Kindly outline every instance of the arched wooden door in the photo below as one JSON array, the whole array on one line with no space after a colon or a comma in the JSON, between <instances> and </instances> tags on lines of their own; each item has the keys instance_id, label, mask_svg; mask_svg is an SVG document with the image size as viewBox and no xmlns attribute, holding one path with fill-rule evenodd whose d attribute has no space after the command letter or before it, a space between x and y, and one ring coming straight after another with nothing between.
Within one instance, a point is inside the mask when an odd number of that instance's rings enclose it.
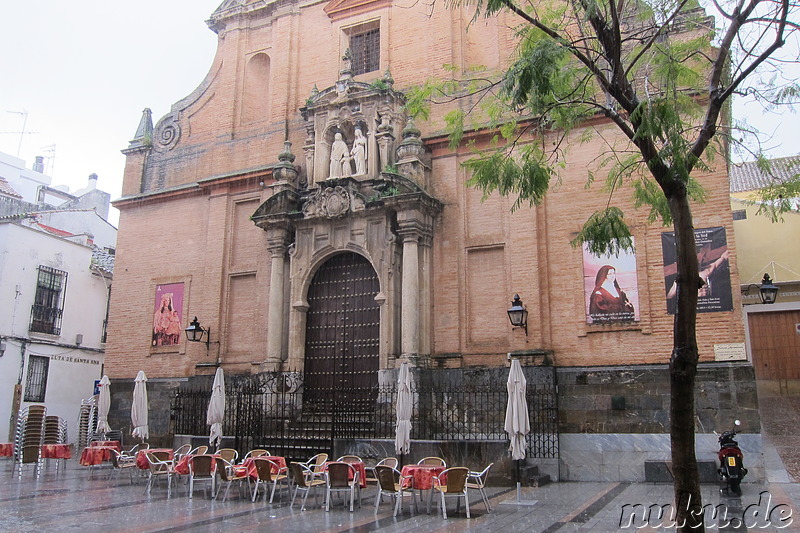
<instances>
[{"instance_id":1,"label":"arched wooden door","mask_svg":"<svg viewBox=\"0 0 800 533\"><path fill-rule=\"evenodd\" d=\"M316 272L308 290L308 305L306 332L304 400L305 408L325 412L339 410L338 406L346 406L360 410L370 409L376 399L379 364L379 338L380 310L375 298L379 290L379 281L374 269L365 257L351 252L345 252L331 257Z\"/></svg>"}]
</instances>

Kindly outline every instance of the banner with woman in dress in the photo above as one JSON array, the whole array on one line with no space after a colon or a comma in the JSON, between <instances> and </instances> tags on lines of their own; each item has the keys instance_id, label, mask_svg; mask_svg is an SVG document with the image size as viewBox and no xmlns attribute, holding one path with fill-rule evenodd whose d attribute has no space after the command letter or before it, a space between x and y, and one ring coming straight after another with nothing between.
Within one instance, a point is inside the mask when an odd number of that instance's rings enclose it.
<instances>
[{"instance_id":1,"label":"banner with woman in dress","mask_svg":"<svg viewBox=\"0 0 800 533\"><path fill-rule=\"evenodd\" d=\"M587 324L599 324L633 322L639 320L638 287L635 251L620 251L619 255L596 255L589 251L585 243L583 253L586 318Z\"/></svg>"}]
</instances>

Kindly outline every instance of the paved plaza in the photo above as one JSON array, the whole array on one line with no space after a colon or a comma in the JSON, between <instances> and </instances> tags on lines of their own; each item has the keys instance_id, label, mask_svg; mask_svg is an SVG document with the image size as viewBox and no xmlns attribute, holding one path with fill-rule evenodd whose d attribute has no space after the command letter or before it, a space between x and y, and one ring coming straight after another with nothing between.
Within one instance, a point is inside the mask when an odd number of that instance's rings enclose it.
<instances>
[{"instance_id":1,"label":"paved plaza","mask_svg":"<svg viewBox=\"0 0 800 533\"><path fill-rule=\"evenodd\" d=\"M195 487L194 498L188 499L188 485L180 481L169 499L164 482L146 495L146 483L131 484L127 476L121 475L118 480L108 480L109 468L80 467L73 458L57 473L54 465L49 465L37 480L31 468L25 469L21 478L11 475L11 462L7 461L2 474L5 480L0 487L0 531L27 532L81 531L85 533L115 531L138 532L217 532L273 531L304 532L380 531L395 532L484 531L569 532L580 531L607 532L625 530L658 531L670 525L668 516L659 520L654 510L648 523L643 520L645 507L667 505L673 498L670 484L634 483L562 482L538 488L523 488L519 499L527 505L516 504L517 491L509 487L492 487L489 492L492 511L488 514L477 492L471 494L471 519L466 519L463 508L456 514L454 501L448 501L448 519L444 521L435 503L430 515L421 503L418 514L411 511L406 500L402 514L393 518L391 502L387 499L375 513L374 504L376 490L373 486L363 490L363 506L351 513L339 502L327 513L310 495L305 512L300 510L299 500L291 509L285 489L272 505L261 500L253 504L245 493L240 497L233 487L227 502L214 501L204 489ZM787 481L762 484L744 483L742 498L722 496L716 484L703 485L704 503L727 510L727 515L706 522L721 531L800 531L800 484Z\"/></svg>"}]
</instances>

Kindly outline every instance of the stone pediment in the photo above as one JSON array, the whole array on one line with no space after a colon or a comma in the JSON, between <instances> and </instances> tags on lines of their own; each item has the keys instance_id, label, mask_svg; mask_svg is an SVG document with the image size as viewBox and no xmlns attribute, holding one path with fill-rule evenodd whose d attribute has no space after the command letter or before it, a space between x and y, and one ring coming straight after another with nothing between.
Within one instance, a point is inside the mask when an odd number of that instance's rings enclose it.
<instances>
[{"instance_id":1,"label":"stone pediment","mask_svg":"<svg viewBox=\"0 0 800 533\"><path fill-rule=\"evenodd\" d=\"M442 210L443 204L431 196L412 180L398 174L390 173L382 173L378 179L358 180L350 177L326 180L316 188L299 192L284 190L267 199L256 211L251 218L256 225L265 229L277 223L283 224L288 220L335 219L370 211L380 211L405 209L412 204L418 209L434 215Z\"/></svg>"},{"instance_id":2,"label":"stone pediment","mask_svg":"<svg viewBox=\"0 0 800 533\"><path fill-rule=\"evenodd\" d=\"M374 10L391 4L391 0L331 0L324 9L325 13L333 20L337 20L346 16L350 16Z\"/></svg>"}]
</instances>

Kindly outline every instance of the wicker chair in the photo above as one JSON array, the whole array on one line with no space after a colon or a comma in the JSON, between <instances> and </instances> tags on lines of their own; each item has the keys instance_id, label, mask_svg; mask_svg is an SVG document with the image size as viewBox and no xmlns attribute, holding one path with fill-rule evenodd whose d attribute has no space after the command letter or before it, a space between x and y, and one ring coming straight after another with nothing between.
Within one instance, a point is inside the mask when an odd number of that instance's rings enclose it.
<instances>
[{"instance_id":1,"label":"wicker chair","mask_svg":"<svg viewBox=\"0 0 800 533\"><path fill-rule=\"evenodd\" d=\"M131 456L132 455L123 454L112 449L111 452L111 461L112 469L109 476L109 480L113 477L117 477L117 482L120 471L129 470L131 484L133 484L133 474L137 468L135 455Z\"/></svg>"},{"instance_id":2,"label":"wicker chair","mask_svg":"<svg viewBox=\"0 0 800 533\"><path fill-rule=\"evenodd\" d=\"M363 462L362 458L358 456L354 455L343 455L337 459L337 462L351 462L349 463L358 462Z\"/></svg>"},{"instance_id":3,"label":"wicker chair","mask_svg":"<svg viewBox=\"0 0 800 533\"><path fill-rule=\"evenodd\" d=\"M215 485L216 475L213 467L215 459L213 455L205 454L191 456L188 461L189 471L189 488L188 497L193 498L193 491L195 482L211 482L212 495L215 494Z\"/></svg>"},{"instance_id":4,"label":"wicker chair","mask_svg":"<svg viewBox=\"0 0 800 533\"><path fill-rule=\"evenodd\" d=\"M469 498L466 483L467 477L469 474L469 469L465 467L453 467L444 470L437 476L433 478L433 492L439 493L441 497L441 508L444 519L447 519L446 506L446 497L452 497L457 499L457 505L456 512L458 512L460 504L460 498L464 498L467 518L470 518Z\"/></svg>"},{"instance_id":5,"label":"wicker chair","mask_svg":"<svg viewBox=\"0 0 800 533\"><path fill-rule=\"evenodd\" d=\"M375 469L378 466L387 466L391 468L396 469L398 465L398 460L394 457L388 457L381 460L373 467L365 467L366 475L366 482L368 485L371 483L377 484L378 482L377 475Z\"/></svg>"},{"instance_id":6,"label":"wicker chair","mask_svg":"<svg viewBox=\"0 0 800 533\"><path fill-rule=\"evenodd\" d=\"M327 470L326 481L326 511L330 511L332 494L336 492L344 492L349 493L349 509L352 513L354 509L354 503L357 493L359 497L359 506L360 504L360 488L358 472L350 463L344 462L331 462L326 465Z\"/></svg>"},{"instance_id":7,"label":"wicker chair","mask_svg":"<svg viewBox=\"0 0 800 533\"><path fill-rule=\"evenodd\" d=\"M440 466L447 467L446 463L443 458L437 457L426 457L417 462L418 465L425 465Z\"/></svg>"},{"instance_id":8,"label":"wicker chair","mask_svg":"<svg viewBox=\"0 0 800 533\"><path fill-rule=\"evenodd\" d=\"M252 449L254 450L250 450L244 457L243 460L246 460L252 457L252 458L261 456L266 455L272 455L265 449Z\"/></svg>"},{"instance_id":9,"label":"wicker chair","mask_svg":"<svg viewBox=\"0 0 800 533\"><path fill-rule=\"evenodd\" d=\"M274 496L275 482L273 471L278 471L279 468L277 464L270 460L263 457L254 457L253 462L256 468L257 477L252 497L252 501L255 502L257 498L259 488L262 484L267 486L268 488L271 486L273 496ZM266 503L267 490L265 488L264 498ZM270 504L272 501L272 497L270 497Z\"/></svg>"},{"instance_id":10,"label":"wicker chair","mask_svg":"<svg viewBox=\"0 0 800 533\"><path fill-rule=\"evenodd\" d=\"M410 496L413 503L415 512L418 512L417 501L411 481L411 476L402 476L400 472L394 468L384 465L375 465L375 472L378 483L378 491L375 502L375 512L377 513L382 496L389 495L395 500L394 517L402 510L402 500L404 496Z\"/></svg>"},{"instance_id":11,"label":"wicker chair","mask_svg":"<svg viewBox=\"0 0 800 533\"><path fill-rule=\"evenodd\" d=\"M305 510L305 505L309 492L314 489L325 485L325 480L316 477L312 469L303 463L291 462L288 467L294 482L295 487L290 506L292 509L298 491L304 491L305 495L302 503L301 510ZM318 501L317 495L315 492L315 501Z\"/></svg>"},{"instance_id":12,"label":"wicker chair","mask_svg":"<svg viewBox=\"0 0 800 533\"><path fill-rule=\"evenodd\" d=\"M468 489L478 490L483 500L487 510L487 512L491 512L488 498L485 491L485 486L486 480L489 471L493 465L491 462L482 472L470 471L468 475L466 485Z\"/></svg>"},{"instance_id":13,"label":"wicker chair","mask_svg":"<svg viewBox=\"0 0 800 533\"><path fill-rule=\"evenodd\" d=\"M235 468L231 463L220 457L215 457L216 467L216 473L218 474L220 479L214 499L217 499L219 492L221 489L223 484L225 484L226 488L223 499L223 503L226 501L231 484L236 483L239 487L241 494L241 481L249 480L249 476L245 470L240 468Z\"/></svg>"},{"instance_id":14,"label":"wicker chair","mask_svg":"<svg viewBox=\"0 0 800 533\"><path fill-rule=\"evenodd\" d=\"M217 451L217 455L218 455L226 461L231 464L235 464L238 457L238 451L232 448L224 448Z\"/></svg>"},{"instance_id":15,"label":"wicker chair","mask_svg":"<svg viewBox=\"0 0 800 533\"><path fill-rule=\"evenodd\" d=\"M171 490L172 478L175 474L173 461L169 459L169 452L147 452L146 455L149 464L148 481L146 491L149 494L154 483L161 477L167 477L167 483L168 497L171 497Z\"/></svg>"}]
</instances>

